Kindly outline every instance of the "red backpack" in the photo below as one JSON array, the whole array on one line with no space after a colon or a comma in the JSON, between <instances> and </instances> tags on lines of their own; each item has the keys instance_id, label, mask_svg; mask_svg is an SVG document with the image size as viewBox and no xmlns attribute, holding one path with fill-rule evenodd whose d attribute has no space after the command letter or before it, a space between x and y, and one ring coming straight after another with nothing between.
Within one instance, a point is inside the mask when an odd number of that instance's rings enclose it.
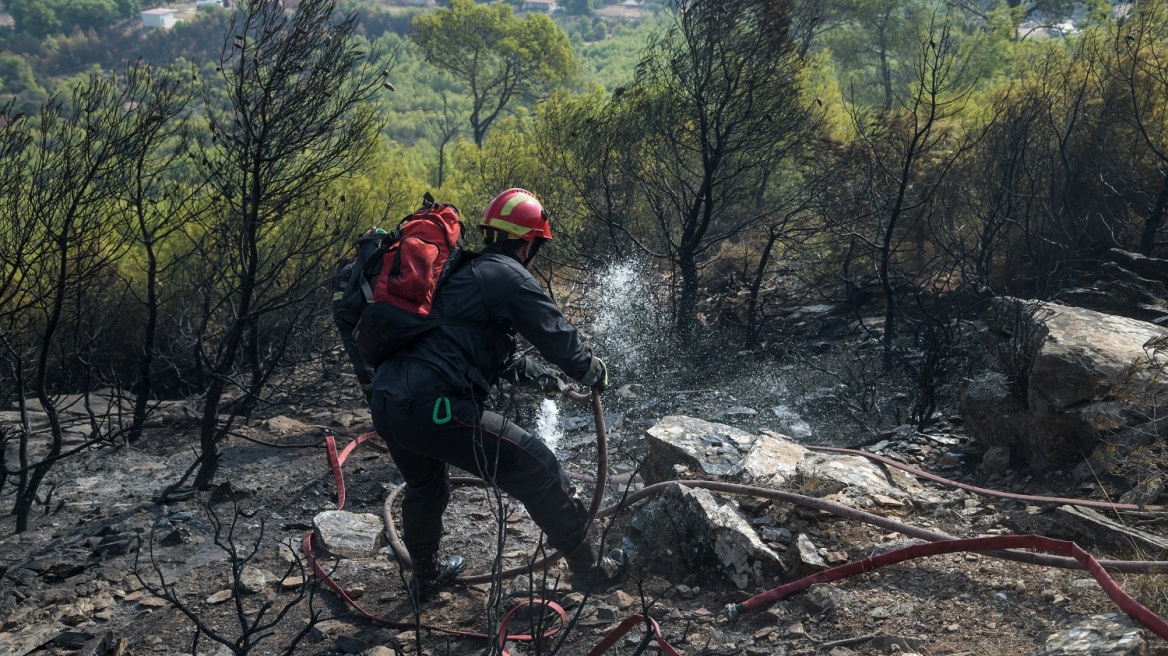
<instances>
[{"instance_id":1,"label":"red backpack","mask_svg":"<svg viewBox=\"0 0 1168 656\"><path fill-rule=\"evenodd\" d=\"M435 292L465 257L462 242L462 225L457 209L451 205L435 203L428 192L423 207L403 220L391 233L373 228L358 240L358 253L349 278L334 308L334 317L338 324L352 330L358 352L367 365L374 368L421 334L442 323L441 318L431 314Z\"/></svg>"}]
</instances>

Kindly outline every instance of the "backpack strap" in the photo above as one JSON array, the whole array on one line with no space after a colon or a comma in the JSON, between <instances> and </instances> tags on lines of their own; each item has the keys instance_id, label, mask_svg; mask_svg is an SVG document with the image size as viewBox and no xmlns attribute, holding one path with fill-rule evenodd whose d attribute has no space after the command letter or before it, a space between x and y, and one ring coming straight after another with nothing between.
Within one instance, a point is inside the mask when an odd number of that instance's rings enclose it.
<instances>
[{"instance_id":1,"label":"backpack strap","mask_svg":"<svg viewBox=\"0 0 1168 656\"><path fill-rule=\"evenodd\" d=\"M367 304L374 304L374 293L365 276L358 276L359 284Z\"/></svg>"}]
</instances>

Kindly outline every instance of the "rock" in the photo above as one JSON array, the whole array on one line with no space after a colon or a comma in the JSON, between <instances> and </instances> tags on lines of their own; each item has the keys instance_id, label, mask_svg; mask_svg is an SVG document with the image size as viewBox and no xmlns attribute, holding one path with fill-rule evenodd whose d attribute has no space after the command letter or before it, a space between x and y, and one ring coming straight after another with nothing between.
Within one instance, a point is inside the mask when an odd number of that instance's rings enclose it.
<instances>
[{"instance_id":1,"label":"rock","mask_svg":"<svg viewBox=\"0 0 1168 656\"><path fill-rule=\"evenodd\" d=\"M1125 427L1137 423L1140 414L1116 402L1098 401L1116 394L1120 384L1135 386L1125 392L1135 398L1150 398L1156 392L1168 391L1164 384L1144 376L1127 377L1128 367L1134 360L1144 356L1144 344L1168 331L1154 324L1058 304L1002 298L994 299L998 317L1011 317L1037 310L1028 327L1041 339L1023 399L1012 397L1005 375L991 372L974 380L959 404L969 434L987 447L1001 446L1034 469L1045 469L1090 452L1100 440L1100 426ZM1014 327L998 324L997 340L1008 344ZM1004 349L1025 351L1010 344Z\"/></svg>"},{"instance_id":2,"label":"rock","mask_svg":"<svg viewBox=\"0 0 1168 656\"><path fill-rule=\"evenodd\" d=\"M275 579L273 575L263 570L250 566L245 566L240 575L240 585L245 592L252 593L259 593L266 589L269 582Z\"/></svg>"},{"instance_id":3,"label":"rock","mask_svg":"<svg viewBox=\"0 0 1168 656\"><path fill-rule=\"evenodd\" d=\"M881 494L871 494L872 500L882 507L903 508L905 503L897 499Z\"/></svg>"},{"instance_id":4,"label":"rock","mask_svg":"<svg viewBox=\"0 0 1168 656\"><path fill-rule=\"evenodd\" d=\"M797 475L800 462L811 454L807 449L790 441L786 436L770 431L764 431L755 440L744 457L741 469L733 478L743 482L776 488L795 487L789 483L793 477Z\"/></svg>"},{"instance_id":5,"label":"rock","mask_svg":"<svg viewBox=\"0 0 1168 656\"><path fill-rule=\"evenodd\" d=\"M22 631L7 633L0 633L0 654L24 655L34 651L53 640L56 636L69 629L59 624L54 623L45 625L30 627Z\"/></svg>"},{"instance_id":6,"label":"rock","mask_svg":"<svg viewBox=\"0 0 1168 656\"><path fill-rule=\"evenodd\" d=\"M589 417L583 416L575 416L573 417L566 417L563 421L565 431L571 431L583 429L589 426Z\"/></svg>"},{"instance_id":7,"label":"rock","mask_svg":"<svg viewBox=\"0 0 1168 656\"><path fill-rule=\"evenodd\" d=\"M529 576L524 574L516 575L511 582L507 591L508 596L515 597L526 597L530 595L532 591L531 580Z\"/></svg>"},{"instance_id":8,"label":"rock","mask_svg":"<svg viewBox=\"0 0 1168 656\"><path fill-rule=\"evenodd\" d=\"M342 635L337 637L335 643L337 647L342 653L349 654L356 654L363 653L375 646L361 639L353 636Z\"/></svg>"},{"instance_id":9,"label":"rock","mask_svg":"<svg viewBox=\"0 0 1168 656\"><path fill-rule=\"evenodd\" d=\"M378 645L359 653L363 656L396 656L396 652L389 647Z\"/></svg>"},{"instance_id":10,"label":"rock","mask_svg":"<svg viewBox=\"0 0 1168 656\"><path fill-rule=\"evenodd\" d=\"M707 490L686 488L675 483L640 507L631 519L626 538L632 542L635 565L673 580L683 579L690 573L710 576L711 583L729 580L740 589L753 584L769 583L773 574L783 569L778 555L764 544L752 527L733 504L718 499Z\"/></svg>"},{"instance_id":11,"label":"rock","mask_svg":"<svg viewBox=\"0 0 1168 656\"><path fill-rule=\"evenodd\" d=\"M716 418L729 418L754 416L758 414L756 409L743 406L735 406L725 409L715 415Z\"/></svg>"},{"instance_id":12,"label":"rock","mask_svg":"<svg viewBox=\"0 0 1168 656\"><path fill-rule=\"evenodd\" d=\"M187 543L190 541L190 531L184 527L178 527L160 540L159 545L172 547Z\"/></svg>"},{"instance_id":13,"label":"rock","mask_svg":"<svg viewBox=\"0 0 1168 656\"><path fill-rule=\"evenodd\" d=\"M96 635L79 647L75 653L78 656L103 656L110 653L116 653L116 642L112 631L107 631L100 635Z\"/></svg>"},{"instance_id":14,"label":"rock","mask_svg":"<svg viewBox=\"0 0 1168 656\"><path fill-rule=\"evenodd\" d=\"M836 565L845 564L848 560L847 552L842 551L836 551L820 548L820 554L829 564Z\"/></svg>"},{"instance_id":15,"label":"rock","mask_svg":"<svg viewBox=\"0 0 1168 656\"><path fill-rule=\"evenodd\" d=\"M208 605L216 605L227 601L233 598L233 592L230 590L221 590L214 593L207 597L205 601Z\"/></svg>"},{"instance_id":16,"label":"rock","mask_svg":"<svg viewBox=\"0 0 1168 656\"><path fill-rule=\"evenodd\" d=\"M983 455L980 467L981 471L988 474L1003 474L1010 468L1010 448L1003 446L995 446L988 449Z\"/></svg>"},{"instance_id":17,"label":"rock","mask_svg":"<svg viewBox=\"0 0 1168 656\"><path fill-rule=\"evenodd\" d=\"M1154 503L1165 491L1165 481L1163 477L1157 476L1152 476L1142 480L1134 487L1126 492L1120 497L1119 502L1125 504L1130 504L1145 505Z\"/></svg>"},{"instance_id":18,"label":"rock","mask_svg":"<svg viewBox=\"0 0 1168 656\"><path fill-rule=\"evenodd\" d=\"M53 644L59 647L72 650L76 650L81 649L84 645L95 637L94 634L83 631L75 631L71 630L62 632L53 639Z\"/></svg>"},{"instance_id":19,"label":"rock","mask_svg":"<svg viewBox=\"0 0 1168 656\"><path fill-rule=\"evenodd\" d=\"M356 627L351 623L346 621L332 619L334 620L323 620L316 623L313 627L311 632L311 636L314 641L320 641L326 639L334 639L342 635L346 635L357 631ZM397 638L402 639L402 634L399 634ZM413 632L409 632L412 639Z\"/></svg>"},{"instance_id":20,"label":"rock","mask_svg":"<svg viewBox=\"0 0 1168 656\"><path fill-rule=\"evenodd\" d=\"M809 424L803 420L793 411L787 405L782 405L771 408L771 411L778 417L780 429L786 434L796 439L800 439L804 440L812 436L813 432Z\"/></svg>"},{"instance_id":21,"label":"rock","mask_svg":"<svg viewBox=\"0 0 1168 656\"><path fill-rule=\"evenodd\" d=\"M1154 420L1141 423L1110 436L1096 447L1091 456L1073 468L1072 476L1076 483L1095 482L1099 474L1105 472L1125 476L1132 474L1142 475L1141 465L1137 464L1134 470L1129 460L1133 451L1150 446L1168 431L1168 416L1162 416Z\"/></svg>"},{"instance_id":22,"label":"rock","mask_svg":"<svg viewBox=\"0 0 1168 656\"><path fill-rule=\"evenodd\" d=\"M649 444L649 456L640 474L648 485L673 479L674 467L678 465L698 473L700 477L717 479L731 476L741 470L741 462L755 442L755 436L738 429L685 416L666 416L646 431Z\"/></svg>"},{"instance_id":23,"label":"rock","mask_svg":"<svg viewBox=\"0 0 1168 656\"><path fill-rule=\"evenodd\" d=\"M1056 515L1059 519L1061 527L1077 532L1094 541L1121 549L1134 546L1152 553L1168 552L1168 538L1146 532L1113 520L1093 509L1085 507L1065 505L1056 508Z\"/></svg>"},{"instance_id":24,"label":"rock","mask_svg":"<svg viewBox=\"0 0 1168 656\"><path fill-rule=\"evenodd\" d=\"M85 564L58 558L46 558L33 561L25 567L37 573L47 582L61 581L84 572L86 568Z\"/></svg>"},{"instance_id":25,"label":"rock","mask_svg":"<svg viewBox=\"0 0 1168 656\"><path fill-rule=\"evenodd\" d=\"M1157 282L1168 289L1168 261L1114 248L1107 252L1106 256L1112 262L1126 270L1135 274L1144 279Z\"/></svg>"},{"instance_id":26,"label":"rock","mask_svg":"<svg viewBox=\"0 0 1168 656\"><path fill-rule=\"evenodd\" d=\"M1168 316L1168 303L1164 302L1168 295L1168 261L1119 250L1113 249L1104 255L1111 261L1103 263L1098 270L1088 273L1078 281L1079 287L1060 291L1055 298L1060 302L1097 311L1155 323L1163 325Z\"/></svg>"},{"instance_id":27,"label":"rock","mask_svg":"<svg viewBox=\"0 0 1168 656\"><path fill-rule=\"evenodd\" d=\"M87 600L81 600L76 603L66 606L60 616L60 621L69 626L78 626L84 624L93 616L94 610L93 604ZM86 638L83 642L90 638Z\"/></svg>"},{"instance_id":28,"label":"rock","mask_svg":"<svg viewBox=\"0 0 1168 656\"><path fill-rule=\"evenodd\" d=\"M861 457L813 452L791 441L787 436L771 431L764 431L757 436L732 427L683 416L667 416L646 431L650 451L642 475L648 484L674 479L679 471L696 478L721 480L803 492L823 496L848 489L862 495L878 494L901 499L908 497L903 490L891 484L882 467Z\"/></svg>"},{"instance_id":29,"label":"rock","mask_svg":"<svg viewBox=\"0 0 1168 656\"><path fill-rule=\"evenodd\" d=\"M810 604L820 613L828 613L855 602L855 595L846 591L827 584L814 584L807 592L805 596L806 601Z\"/></svg>"},{"instance_id":30,"label":"rock","mask_svg":"<svg viewBox=\"0 0 1168 656\"><path fill-rule=\"evenodd\" d=\"M791 531L784 527L777 527L765 526L760 529L760 535L765 541L786 544L790 543L793 538Z\"/></svg>"},{"instance_id":31,"label":"rock","mask_svg":"<svg viewBox=\"0 0 1168 656\"><path fill-rule=\"evenodd\" d=\"M171 603L162 598L150 595L152 596L145 596L138 601L139 605L152 608L160 608L168 606Z\"/></svg>"},{"instance_id":32,"label":"rock","mask_svg":"<svg viewBox=\"0 0 1168 656\"><path fill-rule=\"evenodd\" d=\"M130 550L132 541L131 536L126 534L112 533L102 537L100 541L93 549L94 555L104 558L126 554Z\"/></svg>"},{"instance_id":33,"label":"rock","mask_svg":"<svg viewBox=\"0 0 1168 656\"><path fill-rule=\"evenodd\" d=\"M280 588L289 590L298 588L304 585L306 581L306 577L299 575L289 575L277 582Z\"/></svg>"},{"instance_id":34,"label":"rock","mask_svg":"<svg viewBox=\"0 0 1168 656\"><path fill-rule=\"evenodd\" d=\"M1116 613L1092 616L1065 630L1057 632L1048 637L1041 653L1044 656L1140 656L1147 652L1147 644L1139 629L1127 615Z\"/></svg>"},{"instance_id":35,"label":"rock","mask_svg":"<svg viewBox=\"0 0 1168 656\"><path fill-rule=\"evenodd\" d=\"M638 398L638 394L634 389L634 387L642 387L639 385L631 383L622 386L615 391L616 395L620 398L628 400L633 400Z\"/></svg>"},{"instance_id":36,"label":"rock","mask_svg":"<svg viewBox=\"0 0 1168 656\"><path fill-rule=\"evenodd\" d=\"M376 515L352 513L345 511L332 510L320 513L313 518L315 536L324 550L328 553L341 558L374 558L384 543L382 519Z\"/></svg>"},{"instance_id":37,"label":"rock","mask_svg":"<svg viewBox=\"0 0 1168 656\"><path fill-rule=\"evenodd\" d=\"M883 469L889 480L895 486L908 492L911 498L915 499L925 494L926 490L917 480L914 475L896 467L884 465Z\"/></svg>"},{"instance_id":38,"label":"rock","mask_svg":"<svg viewBox=\"0 0 1168 656\"><path fill-rule=\"evenodd\" d=\"M309 426L300 421L281 415L263 421L263 428L273 433L284 435L301 434L314 430Z\"/></svg>"},{"instance_id":39,"label":"rock","mask_svg":"<svg viewBox=\"0 0 1168 656\"><path fill-rule=\"evenodd\" d=\"M552 578L546 579L538 576L534 581L535 587L533 591L533 581L529 576L520 574L514 578L508 588L508 595L514 597L527 597L534 593L537 597L549 592L555 592L558 588L557 581Z\"/></svg>"},{"instance_id":40,"label":"rock","mask_svg":"<svg viewBox=\"0 0 1168 656\"><path fill-rule=\"evenodd\" d=\"M635 598L622 590L617 590L612 596L611 602L617 607L622 610L626 610L633 606L636 602Z\"/></svg>"},{"instance_id":41,"label":"rock","mask_svg":"<svg viewBox=\"0 0 1168 656\"><path fill-rule=\"evenodd\" d=\"M795 542L800 559L802 564L813 569L825 569L829 566L820 555L817 549L806 534L800 533Z\"/></svg>"}]
</instances>

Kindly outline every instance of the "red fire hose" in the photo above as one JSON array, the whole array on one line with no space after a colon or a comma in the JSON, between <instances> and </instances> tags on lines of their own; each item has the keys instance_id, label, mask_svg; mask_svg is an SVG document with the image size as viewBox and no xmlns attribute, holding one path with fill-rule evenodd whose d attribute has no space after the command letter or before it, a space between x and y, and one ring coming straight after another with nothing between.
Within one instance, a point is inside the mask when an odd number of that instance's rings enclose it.
<instances>
[{"instance_id":1,"label":"red fire hose","mask_svg":"<svg viewBox=\"0 0 1168 656\"><path fill-rule=\"evenodd\" d=\"M732 619L743 612L758 609L768 604L804 590L817 583L826 583L912 559L940 554L971 551L980 552L1003 549L1034 548L1056 552L1075 559L1089 571L1105 592L1122 610L1163 639L1168 640L1168 623L1124 592L1107 573L1096 559L1074 543L1036 535L1011 535L944 541L915 545L833 568L775 588L740 603L726 606L726 615Z\"/></svg>"},{"instance_id":2,"label":"red fire hose","mask_svg":"<svg viewBox=\"0 0 1168 656\"><path fill-rule=\"evenodd\" d=\"M767 498L824 511L925 540L929 542L847 564L776 588L739 604L727 605L726 612L731 618L803 590L816 583L828 582L914 558L960 551L972 551L999 558L1047 566L1088 570L1119 608L1168 641L1168 624L1122 591L1106 571L1168 574L1168 561L1098 561L1074 543L1035 535L1000 536L989 538L961 539L820 499L778 490L717 481L677 480L648 486L608 508L601 508L607 477L607 437L599 394L593 392L590 398L597 430L598 472L589 514L592 519L609 516L673 484L722 492ZM952 481L875 454L832 447L808 447L815 450L858 455L890 465L931 480L981 494L1042 503L1058 503L1099 507L1118 510L1148 510L1161 508L1052 497L1037 497L990 490ZM633 627L643 622L654 634L662 651L670 655L678 653L662 639L659 626L650 619L635 616L626 620L590 652L589 656L602 654ZM344 484L339 467L358 445L376 437L376 433L368 433L355 439L338 455L332 436L328 438L329 459L337 486L338 508L344 504ZM407 566L410 560L393 521L391 510L404 485L396 487L385 502L383 515L391 547ZM507 570L497 575L502 580L545 567L561 555L555 553L528 565ZM388 622L364 611L314 563L318 575L362 614L383 624ZM459 583L470 584L491 582L496 577L485 574L458 578ZM470 477L454 477L451 483L467 485L485 485L481 479ZM1036 548L1057 553L1062 557L1013 550L1022 548ZM566 392L564 397L579 401L590 400L587 395ZM481 634L426 627L461 635L485 637ZM561 616L561 624L566 617L562 608L542 600ZM513 610L501 626L500 641L506 641L505 625ZM311 561L309 539L306 535L305 549ZM531 639L531 636L509 636L514 640Z\"/></svg>"}]
</instances>

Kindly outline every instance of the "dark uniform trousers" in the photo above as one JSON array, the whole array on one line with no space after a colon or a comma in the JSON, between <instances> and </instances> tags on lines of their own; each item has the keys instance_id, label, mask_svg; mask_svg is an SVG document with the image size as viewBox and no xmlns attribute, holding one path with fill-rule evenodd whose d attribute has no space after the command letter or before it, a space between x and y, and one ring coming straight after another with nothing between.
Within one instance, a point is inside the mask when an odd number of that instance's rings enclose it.
<instances>
[{"instance_id":1,"label":"dark uniform trousers","mask_svg":"<svg viewBox=\"0 0 1168 656\"><path fill-rule=\"evenodd\" d=\"M406 482L402 510L403 538L412 560L429 557L438 551L443 529L442 516L450 497L448 465L453 465L498 486L502 490L522 503L535 523L545 532L548 545L562 552L571 550L585 539L588 527L587 509L575 493L567 476L548 447L512 422L493 412L483 410L474 399L431 394L417 398L397 398L379 389L374 393L371 405L373 424L388 446L391 455Z\"/></svg>"}]
</instances>

